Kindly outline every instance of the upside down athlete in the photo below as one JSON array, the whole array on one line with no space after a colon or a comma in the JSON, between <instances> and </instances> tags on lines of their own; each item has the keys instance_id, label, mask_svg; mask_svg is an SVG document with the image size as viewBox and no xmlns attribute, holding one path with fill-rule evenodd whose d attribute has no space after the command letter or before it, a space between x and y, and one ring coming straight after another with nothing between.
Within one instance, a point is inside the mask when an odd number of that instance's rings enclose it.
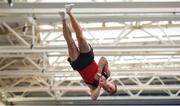
<instances>
[{"instance_id":1,"label":"upside down athlete","mask_svg":"<svg viewBox=\"0 0 180 106\"><path fill-rule=\"evenodd\" d=\"M117 87L113 80L108 78L110 77L110 71L108 67L108 63L105 57L101 57L97 65L96 61L95 63L93 49L91 46L86 40L83 35L82 29L80 25L75 17L72 13L71 11L73 4L71 4L65 6L66 10L66 12L61 11L59 13L62 19L63 27L63 34L65 39L67 43L69 56L68 60L71 66L74 70L78 71L84 81L90 89L91 91L91 96L92 100L96 100L100 93L102 87L106 92L112 94L116 93L117 89ZM76 37L78 42L78 46L77 47L74 40L73 40L71 32L66 19L66 14L67 13L69 15L72 26L76 34Z\"/></svg>"}]
</instances>

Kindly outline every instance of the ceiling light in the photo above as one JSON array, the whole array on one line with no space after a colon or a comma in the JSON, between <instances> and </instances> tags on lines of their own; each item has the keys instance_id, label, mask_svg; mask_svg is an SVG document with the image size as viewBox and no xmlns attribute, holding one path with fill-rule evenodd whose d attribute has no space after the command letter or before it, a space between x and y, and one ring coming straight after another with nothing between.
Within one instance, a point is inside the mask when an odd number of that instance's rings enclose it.
<instances>
[{"instance_id":1,"label":"ceiling light","mask_svg":"<svg viewBox=\"0 0 180 106\"><path fill-rule=\"evenodd\" d=\"M11 8L13 5L14 0L8 0L8 3Z\"/></svg>"}]
</instances>

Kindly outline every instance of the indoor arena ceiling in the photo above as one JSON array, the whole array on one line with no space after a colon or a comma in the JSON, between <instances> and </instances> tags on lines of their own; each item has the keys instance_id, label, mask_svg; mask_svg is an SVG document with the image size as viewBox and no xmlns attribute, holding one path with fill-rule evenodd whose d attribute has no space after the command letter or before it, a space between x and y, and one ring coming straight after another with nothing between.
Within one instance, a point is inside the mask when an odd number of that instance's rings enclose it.
<instances>
[{"instance_id":1,"label":"indoor arena ceiling","mask_svg":"<svg viewBox=\"0 0 180 106\"><path fill-rule=\"evenodd\" d=\"M92 46L97 57L95 58L96 62L102 56L107 56L110 65L112 77L118 85L118 92L116 95L110 96L105 92L101 92L99 100L103 100L152 99L180 99L180 26L180 1L164 1L144 2L136 0L115 0L111 2L107 0L91 0L84 2L84 0L76 0L73 2L75 5L72 11L77 17L82 26L85 35L88 41ZM0 72L0 99L3 104L19 104L23 103L28 104L35 102L48 103L61 100L90 100L90 94L89 90L81 79L77 72L73 71L67 61L67 47L62 34L62 29L61 20L57 12L64 10L64 5L70 3L70 1L61 2L56 2L44 0L16 0L11 7L6 0L1 0L0 3Z\"/></svg>"}]
</instances>

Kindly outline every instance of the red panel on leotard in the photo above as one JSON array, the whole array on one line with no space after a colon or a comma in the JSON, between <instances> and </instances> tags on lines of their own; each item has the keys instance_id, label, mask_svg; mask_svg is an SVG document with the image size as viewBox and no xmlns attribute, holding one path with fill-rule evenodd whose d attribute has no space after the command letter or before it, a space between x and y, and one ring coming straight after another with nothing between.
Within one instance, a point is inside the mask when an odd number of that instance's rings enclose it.
<instances>
[{"instance_id":1,"label":"red panel on leotard","mask_svg":"<svg viewBox=\"0 0 180 106\"><path fill-rule=\"evenodd\" d=\"M87 66L87 67L82 70L78 71L85 82L88 83L93 84L94 80L94 77L97 72L98 67L97 63L93 60L93 62Z\"/></svg>"}]
</instances>

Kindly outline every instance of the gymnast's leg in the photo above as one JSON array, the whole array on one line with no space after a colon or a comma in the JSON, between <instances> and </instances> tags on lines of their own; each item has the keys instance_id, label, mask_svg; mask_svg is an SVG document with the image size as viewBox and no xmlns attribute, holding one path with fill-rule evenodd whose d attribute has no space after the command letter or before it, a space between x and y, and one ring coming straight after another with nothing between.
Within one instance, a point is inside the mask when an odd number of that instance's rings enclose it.
<instances>
[{"instance_id":1,"label":"gymnast's leg","mask_svg":"<svg viewBox=\"0 0 180 106\"><path fill-rule=\"evenodd\" d=\"M71 62L72 61L76 60L79 55L79 51L72 37L72 36L69 26L68 26L65 14L65 12L59 12L60 15L62 19L63 27L63 34L66 41L68 47L68 51Z\"/></svg>"},{"instance_id":2,"label":"gymnast's leg","mask_svg":"<svg viewBox=\"0 0 180 106\"><path fill-rule=\"evenodd\" d=\"M83 32L81 27L76 18L72 13L71 10L73 6L73 4L70 4L65 6L67 13L70 17L70 18L72 25L73 28L76 34L77 39L80 52L85 53L90 51L90 49L89 45L83 35Z\"/></svg>"}]
</instances>

